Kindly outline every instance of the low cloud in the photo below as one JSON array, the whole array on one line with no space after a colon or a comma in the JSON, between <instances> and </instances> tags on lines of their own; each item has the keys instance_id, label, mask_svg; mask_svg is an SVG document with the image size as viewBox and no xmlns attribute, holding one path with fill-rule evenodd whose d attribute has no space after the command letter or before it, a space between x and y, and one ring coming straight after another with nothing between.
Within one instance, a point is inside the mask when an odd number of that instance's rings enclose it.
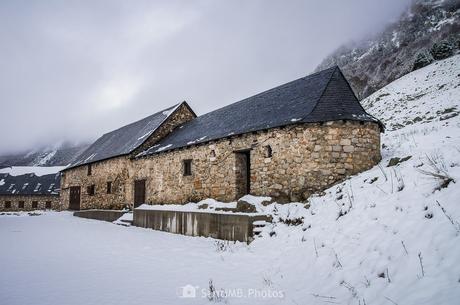
<instances>
[{"instance_id":1,"label":"low cloud","mask_svg":"<svg viewBox=\"0 0 460 305\"><path fill-rule=\"evenodd\" d=\"M375 0L329 1L208 1L65 1L1 1L0 6L0 104L2 125L0 135L0 154L46 146L52 146L65 141L74 143L93 140L104 133L184 100L188 101L199 115L310 73L322 59L340 45L380 30L387 23L398 16L410 1L379 1Z\"/></svg>"}]
</instances>

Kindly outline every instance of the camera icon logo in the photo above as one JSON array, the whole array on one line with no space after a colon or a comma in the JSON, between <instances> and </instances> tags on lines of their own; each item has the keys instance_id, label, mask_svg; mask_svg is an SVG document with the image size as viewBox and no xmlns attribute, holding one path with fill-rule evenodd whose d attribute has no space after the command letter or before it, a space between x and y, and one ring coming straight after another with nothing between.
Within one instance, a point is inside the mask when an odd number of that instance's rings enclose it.
<instances>
[{"instance_id":1,"label":"camera icon logo","mask_svg":"<svg viewBox=\"0 0 460 305\"><path fill-rule=\"evenodd\" d=\"M189 284L186 285L181 287L180 286L179 297L184 298L196 298L196 292L198 288L198 286L193 286Z\"/></svg>"}]
</instances>

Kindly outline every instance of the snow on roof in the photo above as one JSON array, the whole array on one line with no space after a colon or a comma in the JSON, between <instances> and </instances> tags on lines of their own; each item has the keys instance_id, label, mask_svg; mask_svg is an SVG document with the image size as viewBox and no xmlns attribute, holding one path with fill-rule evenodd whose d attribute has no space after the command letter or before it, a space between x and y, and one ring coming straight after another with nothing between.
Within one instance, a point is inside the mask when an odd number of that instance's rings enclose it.
<instances>
[{"instance_id":1,"label":"snow on roof","mask_svg":"<svg viewBox=\"0 0 460 305\"><path fill-rule=\"evenodd\" d=\"M38 176L34 174L26 174L18 175L14 176L6 173L0 173L0 181L3 183L0 183L0 195L59 195L60 181L60 173L49 174L47 175Z\"/></svg>"},{"instance_id":2,"label":"snow on roof","mask_svg":"<svg viewBox=\"0 0 460 305\"><path fill-rule=\"evenodd\" d=\"M55 174L59 172L65 168L64 166L52 166L48 167L36 166L14 166L10 167L0 168L0 174L3 173L9 174L13 176L15 176L27 174L35 174L36 176L40 176L52 174Z\"/></svg>"}]
</instances>

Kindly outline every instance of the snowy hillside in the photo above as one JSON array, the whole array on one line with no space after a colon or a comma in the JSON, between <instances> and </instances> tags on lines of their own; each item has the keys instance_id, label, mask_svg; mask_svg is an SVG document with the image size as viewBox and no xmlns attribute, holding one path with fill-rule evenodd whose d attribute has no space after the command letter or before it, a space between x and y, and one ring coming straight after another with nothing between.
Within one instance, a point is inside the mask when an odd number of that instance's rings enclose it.
<instances>
[{"instance_id":1,"label":"snowy hillside","mask_svg":"<svg viewBox=\"0 0 460 305\"><path fill-rule=\"evenodd\" d=\"M460 107L460 57L457 56L429 66L407 75L372 95L364 103L372 113L396 130L386 132L383 136L383 159L380 165L327 190L325 195L310 199L310 209L304 209L302 204L280 205L273 206L278 219L301 219L303 223L300 227L291 227L278 223L271 230L276 233L276 237L269 238L269 232L250 246L260 253L273 253L277 248L284 249L282 257L268 264L270 280L275 285L291 291L297 304L329 301L344 304L457 304L460 297L460 204L460 118L457 114ZM408 160L389 167L390 160L395 157Z\"/></svg>"},{"instance_id":2,"label":"snowy hillside","mask_svg":"<svg viewBox=\"0 0 460 305\"><path fill-rule=\"evenodd\" d=\"M383 119L389 129L382 135L383 159L378 166L345 181L310 199L308 203L257 205L259 211L270 213L274 219L251 244L232 243L205 238L189 237L133 227L122 227L108 223L76 218L67 213L49 213L36 217L0 216L0 243L7 246L0 251L2 270L0 277L0 295L5 304L212 304L354 304L358 305L458 304L460 295L460 120L459 57L453 57L409 74L377 92L364 101L370 112ZM261 199L248 197L252 202Z\"/></svg>"},{"instance_id":3,"label":"snowy hillside","mask_svg":"<svg viewBox=\"0 0 460 305\"><path fill-rule=\"evenodd\" d=\"M458 52L460 45L460 0L414 0L408 9L403 13L399 19L387 26L382 32L357 42L353 42L341 47L325 58L321 64L317 67L316 72L336 64L340 66L353 88L360 98L366 97L396 79L412 71L414 62L419 53L429 53L435 45L445 41L454 52Z\"/></svg>"},{"instance_id":4,"label":"snowy hillside","mask_svg":"<svg viewBox=\"0 0 460 305\"><path fill-rule=\"evenodd\" d=\"M441 126L452 124L448 119L455 117L460 113L459 101L460 97L460 54L442 61L436 62L422 69L406 75L370 96L362 101L363 106L373 115L383 121L388 130L395 130L407 126L413 125L423 127L431 126L427 123L439 121L446 121Z\"/></svg>"}]
</instances>

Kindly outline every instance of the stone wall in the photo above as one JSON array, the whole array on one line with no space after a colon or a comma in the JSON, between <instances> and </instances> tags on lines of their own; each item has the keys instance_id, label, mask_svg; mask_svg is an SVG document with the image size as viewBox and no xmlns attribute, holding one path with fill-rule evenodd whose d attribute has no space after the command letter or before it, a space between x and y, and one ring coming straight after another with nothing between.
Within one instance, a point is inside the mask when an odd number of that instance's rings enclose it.
<instances>
[{"instance_id":1,"label":"stone wall","mask_svg":"<svg viewBox=\"0 0 460 305\"><path fill-rule=\"evenodd\" d=\"M61 180L61 197L63 203L67 209L69 204L70 186L81 186L80 199L80 209L121 209L128 205L133 203L133 197L132 190L134 182L128 175L128 169L131 165L131 158L143 150L152 145L165 136L178 126L190 120L195 116L187 105L182 103L154 133L137 149L131 154L97 162L91 164L91 175L88 175L88 165L83 165L64 171ZM93 195L89 194L87 188L94 184L95 191ZM107 183L111 181L111 193L107 193Z\"/></svg>"},{"instance_id":2,"label":"stone wall","mask_svg":"<svg viewBox=\"0 0 460 305\"><path fill-rule=\"evenodd\" d=\"M44 195L37 196L27 195L0 195L0 211L20 211L43 210L47 209L58 210L58 211L63 209L60 203L60 199L59 195L52 195L48 196ZM6 208L7 202L10 202L11 208ZM37 208L33 207L34 202L36 202ZM20 207L21 201L24 206ZM47 208L47 202L49 206Z\"/></svg>"},{"instance_id":3,"label":"stone wall","mask_svg":"<svg viewBox=\"0 0 460 305\"><path fill-rule=\"evenodd\" d=\"M91 209L93 210L87 210L77 211L73 213L73 216L90 219L105 221L109 222L113 222L118 219L126 213L125 211L115 210L97 210Z\"/></svg>"},{"instance_id":4,"label":"stone wall","mask_svg":"<svg viewBox=\"0 0 460 305\"><path fill-rule=\"evenodd\" d=\"M369 169L380 160L380 131L377 123L348 122L330 122L322 124L311 124L295 125L242 135L205 144L158 154L133 161L129 169L129 179L146 179L146 202L151 203L184 203L190 201L198 201L205 198L213 198L223 201L232 201L241 196L238 191L241 180L239 156L234 152L250 150L250 189L252 195L271 196L281 202L306 200L312 193L320 191L350 175ZM192 159L192 176L183 176L183 161L187 159ZM127 188L128 198L132 198L132 188Z\"/></svg>"},{"instance_id":5,"label":"stone wall","mask_svg":"<svg viewBox=\"0 0 460 305\"><path fill-rule=\"evenodd\" d=\"M135 156L139 153L147 149L152 146L160 140L170 133L177 127L187 122L196 117L190 108L183 102L168 118L160 127L157 131L153 134L138 148L130 155Z\"/></svg>"},{"instance_id":6,"label":"stone wall","mask_svg":"<svg viewBox=\"0 0 460 305\"><path fill-rule=\"evenodd\" d=\"M225 201L234 201L243 195L245 188L240 186L245 178L241 152L248 152L250 159L250 194L262 196L271 196L282 202L306 200L311 194L325 189L350 175L369 169L380 160L380 130L376 123L348 122L330 122L322 124L301 124L246 134L177 150L164 152L150 156L131 160L129 156L120 157L92 164L92 176L87 176L87 165L65 171L61 183L62 203L69 205L69 186L81 186L81 209L119 209L128 204L132 206L134 197L134 180L146 179L146 202L159 204L182 203L210 198ZM177 115L178 121L158 131L158 140L179 124L179 120L188 119L188 115ZM183 176L184 162L187 158L192 160L192 175ZM87 186L95 184L95 194L91 196L87 193ZM112 194L107 194L107 181L112 181Z\"/></svg>"},{"instance_id":7,"label":"stone wall","mask_svg":"<svg viewBox=\"0 0 460 305\"><path fill-rule=\"evenodd\" d=\"M62 174L61 183L61 196L63 204L68 208L70 191L70 186L81 186L80 199L80 209L93 209L97 208L112 209L121 209L131 201L126 196L126 184L130 183L128 173L128 168L130 161L128 157L123 156L107 160L93 163L92 166L91 175L88 175L88 166L84 165L66 171ZM90 195L87 188L92 185L96 186L95 187L94 195ZM111 193L107 194L107 183L111 181Z\"/></svg>"}]
</instances>

